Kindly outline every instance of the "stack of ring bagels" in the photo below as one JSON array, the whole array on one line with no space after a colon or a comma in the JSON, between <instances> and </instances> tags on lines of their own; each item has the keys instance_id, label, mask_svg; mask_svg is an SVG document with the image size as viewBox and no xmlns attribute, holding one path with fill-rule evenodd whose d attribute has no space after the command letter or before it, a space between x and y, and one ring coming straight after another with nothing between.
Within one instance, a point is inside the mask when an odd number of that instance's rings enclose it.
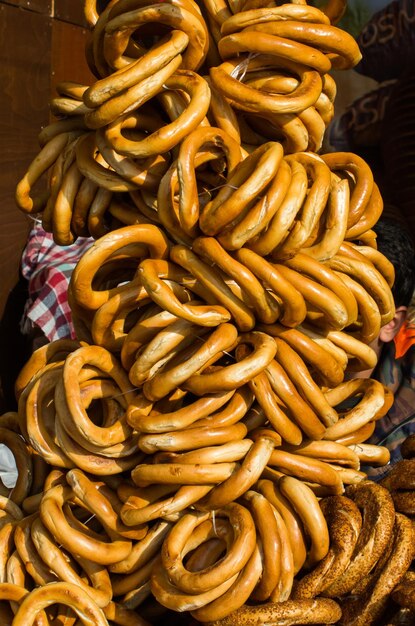
<instances>
[{"instance_id":1,"label":"stack of ring bagels","mask_svg":"<svg viewBox=\"0 0 415 626\"><path fill-rule=\"evenodd\" d=\"M394 267L377 249L374 227L383 210L382 199L367 162L352 153L320 154L325 129L333 117L336 88L330 69L351 69L361 58L354 39L336 25L346 9L346 1L329 0L320 10L303 1L283 2L175 0L152 4L146 0L110 0L101 12L95 0L84 0L85 17L90 29L85 58L97 81L91 85L61 82L50 108L57 119L40 132L40 151L17 186L15 199L20 210L39 217L58 245L66 246L89 234L95 240L74 269L67 294L77 339L60 339L34 351L14 384L19 410L0 416L0 439L16 456L17 484L0 497L0 618L6 626L145 626L168 623L225 626L238 624L378 626L393 602L397 611L413 612L413 604L401 600L403 592L414 587L410 566L415 554L412 512L401 508L395 495L402 486L394 473L383 486L367 480L364 465L386 466L390 458L388 448L367 443L379 419L389 411L394 397L380 382L354 374L374 367L378 359L370 344L394 315ZM47 178L47 191L41 195L34 187Z\"/></svg>"}]
</instances>

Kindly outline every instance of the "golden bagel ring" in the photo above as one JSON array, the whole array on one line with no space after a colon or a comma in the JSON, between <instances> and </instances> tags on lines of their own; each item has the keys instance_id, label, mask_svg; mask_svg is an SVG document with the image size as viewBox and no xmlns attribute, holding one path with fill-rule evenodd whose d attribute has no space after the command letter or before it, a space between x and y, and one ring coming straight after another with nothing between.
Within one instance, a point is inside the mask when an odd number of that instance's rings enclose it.
<instances>
[{"instance_id":1,"label":"golden bagel ring","mask_svg":"<svg viewBox=\"0 0 415 626\"><path fill-rule=\"evenodd\" d=\"M224 558L219 561L215 566L201 572L191 572L186 569L181 559L181 552L192 532L198 525L212 517L212 513L205 513L191 512L181 518L172 529L164 541L161 552L161 559L170 581L184 591L191 593L207 591L221 584L242 569L248 561L255 547L256 533L253 519L248 509L235 502L233 502L215 512L217 517L227 517L234 530L234 541Z\"/></svg>"},{"instance_id":2,"label":"golden bagel ring","mask_svg":"<svg viewBox=\"0 0 415 626\"><path fill-rule=\"evenodd\" d=\"M69 607L76 613L80 620L80 622L86 626L107 626L108 623L104 613L84 589L75 584L66 582L54 582L37 588L30 592L24 599L20 605L13 619L15 626L33 626L40 611L53 604L62 604Z\"/></svg>"},{"instance_id":3,"label":"golden bagel ring","mask_svg":"<svg viewBox=\"0 0 415 626\"><path fill-rule=\"evenodd\" d=\"M63 510L65 504L73 499L74 495L71 488L61 485L56 485L45 492L40 505L40 516L43 523L55 539L69 551L92 561L106 565L117 562L127 557L132 548L132 542L120 537L113 541L105 541L102 536L95 533L87 535L84 527L74 528L69 522Z\"/></svg>"},{"instance_id":4,"label":"golden bagel ring","mask_svg":"<svg viewBox=\"0 0 415 626\"><path fill-rule=\"evenodd\" d=\"M207 53L208 41L207 29L203 19L196 11L189 11L190 3L167 2L159 6L155 6L147 3L138 3L142 5L137 9L137 4L128 11L121 13L123 5L115 6L105 27L102 50L104 57L109 66L119 69L129 64L131 60L122 55L127 48L131 35L141 26L151 23L161 24L173 30L183 31L188 37L188 45L183 57L183 68L196 71L202 63Z\"/></svg>"},{"instance_id":5,"label":"golden bagel ring","mask_svg":"<svg viewBox=\"0 0 415 626\"><path fill-rule=\"evenodd\" d=\"M220 55L223 60L231 59L238 56L242 53L256 53L270 55L303 64L309 68L324 74L331 70L331 63L328 57L317 48L306 45L299 40L298 33L296 39L287 37L286 32L291 33L291 28L287 27L299 22L285 21L262 24L246 27L242 32L232 33L221 38L218 44L218 48ZM309 28L318 27L307 23L305 30ZM280 27L283 35L278 37Z\"/></svg>"},{"instance_id":6,"label":"golden bagel ring","mask_svg":"<svg viewBox=\"0 0 415 626\"><path fill-rule=\"evenodd\" d=\"M197 395L202 395L219 391L228 391L237 387L234 383L232 376L235 372L228 367L221 373L222 385L218 388L216 376L206 382L202 375L196 373L222 357L227 351L232 350L238 340L238 333L236 327L231 324L224 323L214 328L207 339L200 344L196 343L182 351L144 383L143 392L146 397L151 400L158 400L166 396L178 387L185 390L190 390ZM194 377L199 380L199 389L204 388L200 393L195 393L194 389L186 389L189 381L191 387ZM226 378L230 376L230 381L223 381L226 372ZM197 377L202 376L202 381Z\"/></svg>"},{"instance_id":7,"label":"golden bagel ring","mask_svg":"<svg viewBox=\"0 0 415 626\"><path fill-rule=\"evenodd\" d=\"M277 351L277 347L274 340L264 333L256 331L251 331L253 332L241 334L238 339L238 345L247 344L252 347L252 353L237 363L223 367L211 373L201 373L190 376L183 385L186 390L197 395L204 395L207 393L214 393L225 390L230 390L240 387L264 370L274 357Z\"/></svg>"},{"instance_id":8,"label":"golden bagel ring","mask_svg":"<svg viewBox=\"0 0 415 626\"><path fill-rule=\"evenodd\" d=\"M290 3L286 3L285 5L265 8L255 8L239 11L224 21L221 27L221 32L223 36L246 29L246 27L268 22L292 20L297 20L303 22L329 24L330 20L321 10L315 7L306 5Z\"/></svg>"},{"instance_id":9,"label":"golden bagel ring","mask_svg":"<svg viewBox=\"0 0 415 626\"><path fill-rule=\"evenodd\" d=\"M169 270L169 262L146 259L139 264L138 272L141 282L154 302L172 314L201 326L216 326L229 320L231 316L227 309L222 306L216 305L193 305L182 303L174 295L171 289L164 283L162 279Z\"/></svg>"},{"instance_id":10,"label":"golden bagel ring","mask_svg":"<svg viewBox=\"0 0 415 626\"><path fill-rule=\"evenodd\" d=\"M96 274L103 264L118 254L122 254L125 247L127 251L134 251L138 266L140 258L147 257L158 259L167 258L169 243L165 234L156 226L149 224L140 224L121 228L104 236L95 242L80 259L73 272L71 279L71 290L78 304L89 310L96 310L114 295L126 289L127 285L104 290L94 290L92 284ZM133 250L127 248L130 244L134 246Z\"/></svg>"},{"instance_id":11,"label":"golden bagel ring","mask_svg":"<svg viewBox=\"0 0 415 626\"><path fill-rule=\"evenodd\" d=\"M204 118L209 108L210 98L210 92L208 84L202 77L189 70L179 70L165 81L164 85L167 90L182 90L190 97L190 101L186 109L173 121L141 140L137 141L129 140L122 135L123 121L129 117L127 113L106 127L105 134L107 141L118 153L139 158L143 158L167 152L176 146L193 130L197 127Z\"/></svg>"},{"instance_id":12,"label":"golden bagel ring","mask_svg":"<svg viewBox=\"0 0 415 626\"><path fill-rule=\"evenodd\" d=\"M289 67L294 74L298 76L300 80L298 88L288 95L271 95L251 88L233 77L233 73L240 63L240 58L226 61L217 67L210 68L210 76L212 83L216 89L232 102L235 107L241 110L256 113L273 113L277 114L288 113L298 113L315 104L322 91L322 80L320 74L304 65L297 64L283 60L278 60L278 64ZM251 43L254 38L250 35Z\"/></svg>"}]
</instances>

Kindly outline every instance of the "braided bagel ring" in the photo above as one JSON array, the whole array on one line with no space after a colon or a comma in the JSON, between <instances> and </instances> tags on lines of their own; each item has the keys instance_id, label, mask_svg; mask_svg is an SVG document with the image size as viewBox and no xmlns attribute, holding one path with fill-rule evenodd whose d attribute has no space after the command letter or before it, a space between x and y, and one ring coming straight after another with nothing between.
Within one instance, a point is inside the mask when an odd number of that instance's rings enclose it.
<instances>
[{"instance_id":1,"label":"braided bagel ring","mask_svg":"<svg viewBox=\"0 0 415 626\"><path fill-rule=\"evenodd\" d=\"M147 23L158 23L184 33L188 36L187 48L183 56L183 68L190 70L198 70L206 55L208 44L208 34L203 19L194 11L189 11L190 3L174 3L170 2L160 6L148 5L121 13L122 5L112 10L105 28L103 43L103 54L108 64L118 70L131 62L122 55L127 48L130 37L136 29Z\"/></svg>"},{"instance_id":2,"label":"braided bagel ring","mask_svg":"<svg viewBox=\"0 0 415 626\"><path fill-rule=\"evenodd\" d=\"M272 624L275 626L292 626L296 624L333 624L337 623L341 616L341 608L335 601L324 598L319 598L315 599L289 600L279 602L273 602L267 603L257 606L251 606L245 605L224 618L209 623L209 626L234 626L236 623L239 626L250 626L254 623L259 626L263 625Z\"/></svg>"},{"instance_id":3,"label":"braided bagel ring","mask_svg":"<svg viewBox=\"0 0 415 626\"><path fill-rule=\"evenodd\" d=\"M251 380L258 374L262 372L272 360L276 354L277 347L273 339L266 334L258 331L251 331L253 332L241 334L238 339L238 345L242 345L249 344L252 348L252 353L248 355L241 360L234 364L223 367L215 371L208 373L198 373L191 376L183 383L183 388L196 395L204 395L207 393L215 393L219 391L235 389L243 385Z\"/></svg>"},{"instance_id":4,"label":"braided bagel ring","mask_svg":"<svg viewBox=\"0 0 415 626\"><path fill-rule=\"evenodd\" d=\"M213 86L237 108L244 111L256 113L273 113L277 114L298 113L315 104L322 91L322 80L319 73L299 64L279 58L276 62L283 67L287 66L299 79L299 86L291 93L287 95L274 95L265 93L252 88L233 77L233 73L241 60L237 58L226 61L217 67L210 68L209 73ZM257 42L255 41L255 51L257 51ZM252 34L249 39L252 43Z\"/></svg>"},{"instance_id":5,"label":"braided bagel ring","mask_svg":"<svg viewBox=\"0 0 415 626\"><path fill-rule=\"evenodd\" d=\"M111 458L94 452L91 452L71 438L61 424L59 420L56 420L56 434L57 442L65 452L72 462L72 466L78 467L84 471L94 475L108 476L130 470L143 459L143 454L138 452L122 457Z\"/></svg>"},{"instance_id":6,"label":"braided bagel ring","mask_svg":"<svg viewBox=\"0 0 415 626\"><path fill-rule=\"evenodd\" d=\"M326 392L325 397L331 406L337 406L346 399L356 395L363 395L360 401L355 408L349 410L344 413L339 415L339 420L334 424L328 427L323 438L334 441L357 430L373 419L379 409L383 408L384 400L384 388L382 384L373 379L362 379L358 378L344 382L334 389Z\"/></svg>"},{"instance_id":7,"label":"braided bagel ring","mask_svg":"<svg viewBox=\"0 0 415 626\"><path fill-rule=\"evenodd\" d=\"M282 28L283 35L279 37L279 28L282 23L285 27L286 22L282 21L278 23L260 24L246 27L243 31L223 36L218 43L218 49L221 57L224 61L236 57L242 53L254 53L274 56L304 65L322 74L330 71L332 64L327 56L314 47L299 42L298 32L295 40L289 39L283 32L287 29ZM290 26L296 22L288 21ZM255 37L252 36L252 31L255 31ZM311 26L307 23L307 28Z\"/></svg>"},{"instance_id":8,"label":"braided bagel ring","mask_svg":"<svg viewBox=\"0 0 415 626\"><path fill-rule=\"evenodd\" d=\"M202 326L216 326L229 320L231 315L224 307L217 305L196 305L182 304L174 295L172 291L161 279L169 270L169 263L146 259L140 263L138 270L141 282L154 302L163 309L178 317Z\"/></svg>"},{"instance_id":9,"label":"braided bagel ring","mask_svg":"<svg viewBox=\"0 0 415 626\"><path fill-rule=\"evenodd\" d=\"M299 290L294 286L284 277L275 264L272 264L255 252L246 248L242 248L235 252L235 258L249 270L273 292L282 302L283 311L280 320L283 325L293 327L299 325L305 319L307 312L305 301Z\"/></svg>"},{"instance_id":10,"label":"braided bagel ring","mask_svg":"<svg viewBox=\"0 0 415 626\"><path fill-rule=\"evenodd\" d=\"M193 130L201 123L208 111L210 100L210 92L208 84L203 78L188 70L177 70L175 74L169 77L164 83L165 88L169 90L182 90L190 97L190 101L186 109L172 122L163 126L158 130L141 140L135 141L125 138L121 133L125 120L128 120L128 114L123 115L106 127L105 132L106 140L119 154L141 158L162 154L167 152L176 146Z\"/></svg>"},{"instance_id":11,"label":"braided bagel ring","mask_svg":"<svg viewBox=\"0 0 415 626\"><path fill-rule=\"evenodd\" d=\"M107 445L102 441L100 446L92 442L78 429L71 416L64 398L65 393L63 383L59 379L55 392L56 417L60 427L74 443L86 451L112 459L125 459L137 453L137 435L131 432L127 425L125 429L124 440L120 442ZM99 400L102 406L103 419L101 428L106 428L110 425L116 425L118 429L121 424L125 424L125 416L126 404L118 387L105 379L94 381L86 381L80 385L80 396L83 407L86 411L94 400ZM105 430L99 433L105 438ZM95 418L92 413L91 422Z\"/></svg>"},{"instance_id":12,"label":"braided bagel ring","mask_svg":"<svg viewBox=\"0 0 415 626\"><path fill-rule=\"evenodd\" d=\"M230 477L220 484L216 486L196 504L197 509L214 511L217 509L225 506L245 493L253 486L260 477L264 468L267 464L275 444L273 439L264 436L257 439L250 448L240 466L234 471Z\"/></svg>"},{"instance_id":13,"label":"braided bagel ring","mask_svg":"<svg viewBox=\"0 0 415 626\"><path fill-rule=\"evenodd\" d=\"M265 8L247 9L236 13L224 21L221 27L221 32L223 36L242 30L249 26L266 22L282 21L289 20L297 20L305 22L329 24L330 20L321 10L312 6L290 3L280 6Z\"/></svg>"},{"instance_id":14,"label":"braided bagel ring","mask_svg":"<svg viewBox=\"0 0 415 626\"><path fill-rule=\"evenodd\" d=\"M364 481L357 484L348 486L345 492L345 496L353 500L362 513L362 528L349 564L343 574L333 583L324 590L324 595L330 597L341 597L352 591L357 584L369 573L387 548L392 536L395 519L395 512L393 502L389 493L384 487L369 481Z\"/></svg>"},{"instance_id":15,"label":"braided bagel ring","mask_svg":"<svg viewBox=\"0 0 415 626\"><path fill-rule=\"evenodd\" d=\"M282 476L278 482L278 486L283 496L287 498L296 511L303 523L306 531L310 539L310 547L307 556L305 566L309 568L326 557L330 546L330 541L327 523L320 507L319 502L310 488L303 482L291 476Z\"/></svg>"},{"instance_id":16,"label":"braided bagel ring","mask_svg":"<svg viewBox=\"0 0 415 626\"><path fill-rule=\"evenodd\" d=\"M311 598L322 594L327 587L343 574L350 560L360 532L362 522L359 510L353 501L341 495L333 495L320 501L321 508L328 525L330 540L330 547L327 554L310 573L305 574L294 586L292 599Z\"/></svg>"},{"instance_id":17,"label":"braided bagel ring","mask_svg":"<svg viewBox=\"0 0 415 626\"><path fill-rule=\"evenodd\" d=\"M199 226L205 235L216 235L222 230L231 226L245 216L247 209L254 199L265 190L275 177L283 157L283 148L278 142L267 142L258 148L238 164L228 177L226 183L215 197L203 208L199 218Z\"/></svg>"},{"instance_id":18,"label":"braided bagel ring","mask_svg":"<svg viewBox=\"0 0 415 626\"><path fill-rule=\"evenodd\" d=\"M205 592L198 594L184 592L171 583L163 566L160 559L154 566L151 578L151 589L152 593L158 602L164 606L179 612L195 610L222 596L233 584L238 577L238 572L233 576L221 584ZM220 525L218 524L217 530L220 531ZM211 537L216 537L216 534L212 534Z\"/></svg>"},{"instance_id":19,"label":"braided bagel ring","mask_svg":"<svg viewBox=\"0 0 415 626\"><path fill-rule=\"evenodd\" d=\"M136 245L134 256L142 257L148 254L151 258L162 259L166 257L168 252L168 240L162 231L156 226L149 224L140 224L121 228L104 236L93 244L81 258L75 268L71 278L71 290L79 305L89 310L96 310L118 292L124 291L123 287L116 287L104 290L94 290L92 286L93 279L101 266L113 256L122 253L123 249L131 244Z\"/></svg>"},{"instance_id":20,"label":"braided bagel ring","mask_svg":"<svg viewBox=\"0 0 415 626\"><path fill-rule=\"evenodd\" d=\"M248 509L233 501L215 513L217 517L226 517L234 530L234 541L224 557L214 566L200 572L191 572L186 569L181 558L182 551L193 530L204 521L211 519L211 513L200 513L194 512L184 515L174 526L164 541L161 551L161 557L163 565L171 582L187 593L198 593L207 591L221 584L237 573L246 565L254 550L256 542L256 533L253 519Z\"/></svg>"},{"instance_id":21,"label":"braided bagel ring","mask_svg":"<svg viewBox=\"0 0 415 626\"><path fill-rule=\"evenodd\" d=\"M39 611L53 604L62 604L71 608L78 616L82 623L86 626L107 626L108 623L104 613L95 603L85 590L74 584L66 582L54 582L37 588L32 591L24 598L17 611L13 620L15 626L33 626Z\"/></svg>"},{"instance_id":22,"label":"braided bagel ring","mask_svg":"<svg viewBox=\"0 0 415 626\"><path fill-rule=\"evenodd\" d=\"M170 255L171 260L185 269L195 277L197 281L203 285L219 304L226 308L231 315L233 320L241 332L246 332L253 329L255 325L255 316L249 307L237 297L233 293L217 270L201 260L196 254L186 246L180 245L176 245L171 248Z\"/></svg>"}]
</instances>

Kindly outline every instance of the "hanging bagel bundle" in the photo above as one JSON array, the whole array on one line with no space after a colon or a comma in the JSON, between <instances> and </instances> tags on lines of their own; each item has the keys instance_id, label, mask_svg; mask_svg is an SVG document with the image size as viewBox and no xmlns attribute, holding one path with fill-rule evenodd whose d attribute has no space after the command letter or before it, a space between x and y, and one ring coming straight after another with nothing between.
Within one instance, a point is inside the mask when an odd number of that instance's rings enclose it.
<instances>
[{"instance_id":1,"label":"hanging bagel bundle","mask_svg":"<svg viewBox=\"0 0 415 626\"><path fill-rule=\"evenodd\" d=\"M361 57L354 39L335 25L344 13L347 2L329 0L321 10L302 2L221 2L111 0L101 12L94 0L85 0L85 16L90 29L85 58L96 80L91 86L62 81L50 108L57 119L39 133L40 151L17 186L15 199L20 210L38 217L59 246L88 235L95 239L72 273L68 294L77 340L57 340L33 352L14 385L19 411L0 418L0 434L17 459L18 483L5 497L0 535L4 548L0 571L1 610L12 625L35 623L145 626L174 620L224 626L231 624L375 624L409 579L415 544L411 522L385 487L368 481L362 466L388 464L389 450L367 443L377 422L390 408L394 397L379 381L353 375L376 366L377 356L369 344L394 316L393 266L377 249L374 227L383 210L382 198L366 161L351 153L319 154L325 129L333 117L336 88L330 69L350 69ZM46 181L46 193L36 187Z\"/></svg>"}]
</instances>

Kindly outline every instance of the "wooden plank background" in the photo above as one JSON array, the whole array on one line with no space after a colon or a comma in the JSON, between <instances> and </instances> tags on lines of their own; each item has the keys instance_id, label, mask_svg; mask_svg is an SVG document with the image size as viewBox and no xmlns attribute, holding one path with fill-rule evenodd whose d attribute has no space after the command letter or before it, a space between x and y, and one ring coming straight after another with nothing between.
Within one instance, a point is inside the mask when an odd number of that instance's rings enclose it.
<instances>
[{"instance_id":1,"label":"wooden plank background","mask_svg":"<svg viewBox=\"0 0 415 626\"><path fill-rule=\"evenodd\" d=\"M94 79L87 66L84 49L88 31L85 27L83 16L83 0L16 0L0 0L0 118L0 377L0 411L10 410L13 401L11 388L13 380L25 357L23 344L19 332L19 321L25 296L25 281L19 280L19 266L22 253L32 221L17 208L14 200L15 188L31 161L39 153L38 133L50 120L49 104L51 96L55 94L55 83L60 80L70 80L90 84Z\"/></svg>"}]
</instances>

